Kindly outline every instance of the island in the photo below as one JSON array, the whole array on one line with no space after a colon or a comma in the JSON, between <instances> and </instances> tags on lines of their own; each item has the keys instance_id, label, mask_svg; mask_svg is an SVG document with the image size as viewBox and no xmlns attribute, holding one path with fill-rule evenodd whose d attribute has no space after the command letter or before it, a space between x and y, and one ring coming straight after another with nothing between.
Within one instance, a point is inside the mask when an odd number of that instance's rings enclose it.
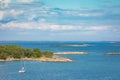
<instances>
[{"instance_id":1,"label":"island","mask_svg":"<svg viewBox=\"0 0 120 80\"><path fill-rule=\"evenodd\" d=\"M108 52L110 53L105 53L108 55L120 55L120 52Z\"/></svg>"},{"instance_id":2,"label":"island","mask_svg":"<svg viewBox=\"0 0 120 80\"><path fill-rule=\"evenodd\" d=\"M7 61L22 60L31 60L35 61L50 62L72 62L74 61L68 58L66 58L55 56L53 52L49 51L43 51L38 48L31 49L25 48L15 45L1 45L0 48L0 61Z\"/></svg>"},{"instance_id":3,"label":"island","mask_svg":"<svg viewBox=\"0 0 120 80\"><path fill-rule=\"evenodd\" d=\"M56 54L89 54L86 52L55 52L57 53L53 53Z\"/></svg>"}]
</instances>

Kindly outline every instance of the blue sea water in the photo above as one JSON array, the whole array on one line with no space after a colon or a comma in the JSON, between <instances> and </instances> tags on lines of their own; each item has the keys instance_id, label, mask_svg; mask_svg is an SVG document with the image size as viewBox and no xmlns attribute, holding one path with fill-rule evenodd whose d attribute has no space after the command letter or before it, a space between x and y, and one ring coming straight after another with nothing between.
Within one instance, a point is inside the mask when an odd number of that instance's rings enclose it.
<instances>
[{"instance_id":1,"label":"blue sea water","mask_svg":"<svg viewBox=\"0 0 120 80\"><path fill-rule=\"evenodd\" d=\"M59 55L59 56L71 58L72 59L76 61L74 62L67 62L69 63L61 62L48 62L30 61L25 61L25 66L26 70L27 70L25 74L22 74L18 73L18 71L21 67L22 62L20 61L1 62L0 63L0 80L120 80L120 55L116 55L110 56L105 54L111 52L115 52L120 53L120 42L78 42L80 41L72 42L63 42L55 41L57 42L47 41L0 41L0 45L17 45L21 46L25 48L31 48L31 49L35 48L39 48L42 50L47 50L55 52L86 52L89 54L81 55Z\"/></svg>"}]
</instances>

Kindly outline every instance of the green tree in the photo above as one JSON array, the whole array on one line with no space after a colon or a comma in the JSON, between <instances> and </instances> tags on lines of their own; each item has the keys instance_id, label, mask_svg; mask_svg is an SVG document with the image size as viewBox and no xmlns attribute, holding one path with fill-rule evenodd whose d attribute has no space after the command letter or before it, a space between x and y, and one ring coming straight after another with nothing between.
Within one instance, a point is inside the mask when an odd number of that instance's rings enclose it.
<instances>
[{"instance_id":1,"label":"green tree","mask_svg":"<svg viewBox=\"0 0 120 80\"><path fill-rule=\"evenodd\" d=\"M33 52L34 57L38 57L36 58L41 57L42 57L42 53L40 49L39 48L35 48L33 51Z\"/></svg>"},{"instance_id":2,"label":"green tree","mask_svg":"<svg viewBox=\"0 0 120 80\"><path fill-rule=\"evenodd\" d=\"M19 46L13 45L3 45L5 46L0 46L0 59L14 58L25 58L23 57L32 58L38 58L42 57L42 56L51 58L53 56L53 52L47 51L42 51L38 48L32 49L34 50L31 49L23 48Z\"/></svg>"},{"instance_id":3,"label":"green tree","mask_svg":"<svg viewBox=\"0 0 120 80\"><path fill-rule=\"evenodd\" d=\"M2 52L1 54L0 52L0 59L5 59L3 60L7 59L7 54Z\"/></svg>"},{"instance_id":4,"label":"green tree","mask_svg":"<svg viewBox=\"0 0 120 80\"><path fill-rule=\"evenodd\" d=\"M52 58L53 56L53 52L47 51L45 51L44 54L45 57Z\"/></svg>"}]
</instances>

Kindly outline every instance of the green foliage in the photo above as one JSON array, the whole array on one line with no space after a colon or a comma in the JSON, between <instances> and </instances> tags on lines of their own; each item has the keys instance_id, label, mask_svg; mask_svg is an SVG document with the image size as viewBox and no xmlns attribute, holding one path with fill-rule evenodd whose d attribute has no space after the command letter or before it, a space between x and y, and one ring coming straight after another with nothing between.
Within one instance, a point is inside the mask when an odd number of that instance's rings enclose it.
<instances>
[{"instance_id":1,"label":"green foliage","mask_svg":"<svg viewBox=\"0 0 120 80\"><path fill-rule=\"evenodd\" d=\"M23 57L27 57L30 58L32 56L33 52L31 49L23 49L24 53L23 51L24 55Z\"/></svg>"},{"instance_id":2,"label":"green foliage","mask_svg":"<svg viewBox=\"0 0 120 80\"><path fill-rule=\"evenodd\" d=\"M0 59L5 59L3 60L7 59L7 57L6 53L0 53Z\"/></svg>"},{"instance_id":3,"label":"green foliage","mask_svg":"<svg viewBox=\"0 0 120 80\"><path fill-rule=\"evenodd\" d=\"M44 54L45 57L52 58L53 57L53 53L49 51L45 51Z\"/></svg>"},{"instance_id":4,"label":"green foliage","mask_svg":"<svg viewBox=\"0 0 120 80\"><path fill-rule=\"evenodd\" d=\"M33 52L34 56L34 57L39 58L37 57L42 57L42 53L40 49L38 48L33 49L34 53Z\"/></svg>"},{"instance_id":5,"label":"green foliage","mask_svg":"<svg viewBox=\"0 0 120 80\"><path fill-rule=\"evenodd\" d=\"M14 58L26 58L24 57L31 58L39 58L45 56L43 57L47 57L51 58L53 56L53 52L47 51L42 51L38 48L32 49L34 50L31 49L23 48L19 46L13 45L6 45L4 46L0 46L0 59Z\"/></svg>"}]
</instances>

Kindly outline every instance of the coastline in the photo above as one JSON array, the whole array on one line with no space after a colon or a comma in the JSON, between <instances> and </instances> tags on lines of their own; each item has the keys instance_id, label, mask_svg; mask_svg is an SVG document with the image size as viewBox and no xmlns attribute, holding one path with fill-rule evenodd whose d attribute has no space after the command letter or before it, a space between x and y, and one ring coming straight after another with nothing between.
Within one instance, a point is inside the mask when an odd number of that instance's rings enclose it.
<instances>
[{"instance_id":1,"label":"coastline","mask_svg":"<svg viewBox=\"0 0 120 80\"><path fill-rule=\"evenodd\" d=\"M68 58L60 57L54 56L51 58L42 57L40 58L23 58L19 59L11 58L5 59L7 60L0 59L0 62L13 61L26 60L31 61L35 61L48 62L72 62L74 61Z\"/></svg>"},{"instance_id":2,"label":"coastline","mask_svg":"<svg viewBox=\"0 0 120 80\"><path fill-rule=\"evenodd\" d=\"M89 54L86 52L57 52L53 54L55 55L54 56L51 58L44 57L38 58L19 58L21 59L13 58L7 58L6 60L2 59L0 59L0 62L11 61L17 61L22 60L35 61L48 62L73 62L75 61L71 59L58 56L56 56L58 53L58 55L61 54L79 54L77 55Z\"/></svg>"}]
</instances>

